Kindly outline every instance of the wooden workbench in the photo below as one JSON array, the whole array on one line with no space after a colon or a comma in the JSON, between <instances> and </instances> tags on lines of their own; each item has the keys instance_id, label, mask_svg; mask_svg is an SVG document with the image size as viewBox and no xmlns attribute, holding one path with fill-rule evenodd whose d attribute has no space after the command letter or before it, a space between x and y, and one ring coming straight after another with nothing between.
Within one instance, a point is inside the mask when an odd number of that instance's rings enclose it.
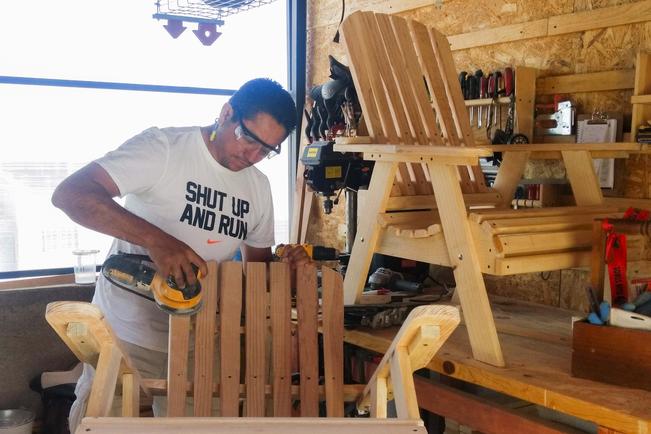
<instances>
[{"instance_id":1,"label":"wooden workbench","mask_svg":"<svg viewBox=\"0 0 651 434\"><path fill-rule=\"evenodd\" d=\"M429 368L434 371L570 415L594 422L601 427L625 433L651 433L651 392L626 388L575 378L570 375L571 355L571 317L577 313L550 307L516 301L494 296L490 302L507 366L501 369L473 359L467 332L464 325L459 326L430 363ZM379 330L345 330L345 342L382 354L388 347L397 328Z\"/></svg>"}]
</instances>

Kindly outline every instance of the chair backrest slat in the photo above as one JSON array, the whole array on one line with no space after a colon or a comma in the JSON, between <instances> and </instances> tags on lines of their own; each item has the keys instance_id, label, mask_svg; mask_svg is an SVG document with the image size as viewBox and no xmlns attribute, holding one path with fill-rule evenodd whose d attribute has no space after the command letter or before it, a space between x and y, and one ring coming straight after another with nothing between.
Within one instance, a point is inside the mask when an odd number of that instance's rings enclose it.
<instances>
[{"instance_id":1,"label":"chair backrest slat","mask_svg":"<svg viewBox=\"0 0 651 434\"><path fill-rule=\"evenodd\" d=\"M219 294L219 328L220 386L220 415L224 417L239 417L239 410L241 359L241 337L240 330L242 306L242 264L238 262L225 262L220 265Z\"/></svg>"},{"instance_id":2,"label":"chair backrest slat","mask_svg":"<svg viewBox=\"0 0 651 434\"><path fill-rule=\"evenodd\" d=\"M332 269L322 268L322 285L323 349L326 403L327 417L344 417L343 389L343 343L344 326L343 303L343 282L340 275Z\"/></svg>"},{"instance_id":3,"label":"chair backrest slat","mask_svg":"<svg viewBox=\"0 0 651 434\"><path fill-rule=\"evenodd\" d=\"M167 413L167 417L185 416L186 391L188 375L188 358L190 323L190 316L184 315L170 315L169 320L168 370Z\"/></svg>"},{"instance_id":4,"label":"chair backrest slat","mask_svg":"<svg viewBox=\"0 0 651 434\"><path fill-rule=\"evenodd\" d=\"M291 362L292 358L291 331L291 301L289 268L285 264L279 263L270 263L270 308L272 339L272 357L273 415L277 417L291 417Z\"/></svg>"},{"instance_id":5,"label":"chair backrest slat","mask_svg":"<svg viewBox=\"0 0 651 434\"><path fill-rule=\"evenodd\" d=\"M248 263L246 267L245 330L246 366L245 379L246 389L245 415L251 417L260 417L265 416L266 357L266 347L267 325L266 316L267 312L266 263Z\"/></svg>"},{"instance_id":6,"label":"chair backrest slat","mask_svg":"<svg viewBox=\"0 0 651 434\"><path fill-rule=\"evenodd\" d=\"M457 76L450 48L446 38L434 29L429 29L417 22L393 15L356 11L349 15L340 27L349 57L350 68L367 125L374 143L399 143L410 145L476 146ZM432 193L428 172L422 164L410 164L399 168L392 195L411 195L410 180L414 183L415 193L419 195L428 195ZM458 167L462 192L467 193L488 191L480 166ZM391 142L392 131L397 133L398 141Z\"/></svg>"},{"instance_id":7,"label":"chair backrest slat","mask_svg":"<svg viewBox=\"0 0 651 434\"><path fill-rule=\"evenodd\" d=\"M198 417L207 417L211 415L214 378L213 369L215 346L214 331L215 331L218 294L216 290L203 291L202 298L203 308L196 316L195 357L194 364L194 405L193 414ZM201 280L202 288L217 288L217 284L219 275L217 263L208 262L208 275Z\"/></svg>"},{"instance_id":8,"label":"chair backrest slat","mask_svg":"<svg viewBox=\"0 0 651 434\"><path fill-rule=\"evenodd\" d=\"M318 331L317 324L318 305L317 294L317 279L314 264L299 266L297 278L297 295L298 333L300 380L300 388L301 416L306 417L318 416L319 389L318 382L318 344L317 335Z\"/></svg>"}]
</instances>

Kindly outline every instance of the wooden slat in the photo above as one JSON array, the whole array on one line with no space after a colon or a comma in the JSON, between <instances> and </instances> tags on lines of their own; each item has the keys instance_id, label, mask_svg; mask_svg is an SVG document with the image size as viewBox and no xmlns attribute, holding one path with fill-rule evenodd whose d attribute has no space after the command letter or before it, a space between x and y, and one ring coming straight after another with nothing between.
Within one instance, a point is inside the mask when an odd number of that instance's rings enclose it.
<instances>
[{"instance_id":1,"label":"wooden slat","mask_svg":"<svg viewBox=\"0 0 651 434\"><path fill-rule=\"evenodd\" d=\"M239 409L240 361L241 347L239 326L241 322L242 302L242 266L240 262L224 262L220 267L219 321L220 345L220 383L222 387L222 392L220 398L220 415L226 417L239 417Z\"/></svg>"},{"instance_id":2,"label":"wooden slat","mask_svg":"<svg viewBox=\"0 0 651 434\"><path fill-rule=\"evenodd\" d=\"M543 19L514 24L460 34L448 36L452 50L458 50L509 42L577 32L647 21L651 20L651 1L645 0L632 3L586 11L555 16Z\"/></svg>"},{"instance_id":3,"label":"wooden slat","mask_svg":"<svg viewBox=\"0 0 651 434\"><path fill-rule=\"evenodd\" d=\"M428 434L421 420L408 420L386 419L376 420L365 418L190 418L177 418L171 419L149 418L85 418L80 425L79 432L94 434L136 433L143 434L279 434L341 434L345 433L366 434Z\"/></svg>"},{"instance_id":4,"label":"wooden slat","mask_svg":"<svg viewBox=\"0 0 651 434\"><path fill-rule=\"evenodd\" d=\"M126 373L122 375L122 416L125 417L139 416L140 408L140 387L137 376L132 373Z\"/></svg>"},{"instance_id":5,"label":"wooden slat","mask_svg":"<svg viewBox=\"0 0 651 434\"><path fill-rule=\"evenodd\" d=\"M578 267L587 267L590 263L591 252L587 248L584 252L574 251L566 253L557 253L533 255L504 258L496 258L494 270L488 274L503 275L509 275L545 271L560 270Z\"/></svg>"},{"instance_id":6,"label":"wooden slat","mask_svg":"<svg viewBox=\"0 0 651 434\"><path fill-rule=\"evenodd\" d=\"M536 79L536 94L540 95L569 93L586 92L594 92L612 90L617 90L632 89L634 85L635 69L622 69L620 70L614 70L598 72L557 76L544 77Z\"/></svg>"},{"instance_id":7,"label":"wooden slat","mask_svg":"<svg viewBox=\"0 0 651 434\"><path fill-rule=\"evenodd\" d=\"M451 50L461 50L474 47L501 43L546 36L548 22L547 18L523 23L511 24L503 26L454 35L448 37L450 44Z\"/></svg>"},{"instance_id":8,"label":"wooden slat","mask_svg":"<svg viewBox=\"0 0 651 434\"><path fill-rule=\"evenodd\" d=\"M344 368L343 355L343 335L344 331L343 304L343 283L341 275L335 271L326 267L322 267L322 284L323 340L324 368L327 417L344 417L343 389L343 372Z\"/></svg>"},{"instance_id":9,"label":"wooden slat","mask_svg":"<svg viewBox=\"0 0 651 434\"><path fill-rule=\"evenodd\" d=\"M388 402L387 387L387 377L377 377L374 381L374 383L371 387L371 391L370 417L382 419L387 418L387 406Z\"/></svg>"},{"instance_id":10,"label":"wooden slat","mask_svg":"<svg viewBox=\"0 0 651 434\"><path fill-rule=\"evenodd\" d=\"M247 396L245 406L247 417L260 417L265 415L266 356L265 348L267 327L266 322L267 302L268 298L266 288L266 263L250 263L246 264L246 283L245 304L246 316L245 329L246 355L245 359L246 365L245 380Z\"/></svg>"},{"instance_id":11,"label":"wooden slat","mask_svg":"<svg viewBox=\"0 0 651 434\"><path fill-rule=\"evenodd\" d=\"M468 222L461 191L455 177L454 168L449 166L430 164L429 168L436 195L439 201L447 204L439 209L439 213L444 231L447 248L454 270L454 274L457 285L456 290L459 294L473 350L473 356L478 360L498 366L505 366L483 279L479 265L480 264Z\"/></svg>"},{"instance_id":12,"label":"wooden slat","mask_svg":"<svg viewBox=\"0 0 651 434\"><path fill-rule=\"evenodd\" d=\"M547 233L549 235L553 232L570 230L585 229L589 228L596 215L569 215L565 216L561 215L543 217L506 219L502 220L487 220L481 223L481 228L491 235ZM620 214L612 214L611 217L619 215Z\"/></svg>"},{"instance_id":13,"label":"wooden slat","mask_svg":"<svg viewBox=\"0 0 651 434\"><path fill-rule=\"evenodd\" d=\"M433 195L431 196L415 196L393 197L390 198L387 205L387 211L396 210L406 211L410 210L433 209L439 208ZM495 191L493 192L464 194L464 202L467 207L479 207L483 206L492 207L500 201L500 195Z\"/></svg>"},{"instance_id":14,"label":"wooden slat","mask_svg":"<svg viewBox=\"0 0 651 434\"><path fill-rule=\"evenodd\" d=\"M360 37L357 33L357 26L354 22L362 19L358 12L350 15L340 26L340 32L343 37L343 43L351 59L349 66L353 79L368 131L374 141L382 141L386 136L383 130L381 121L375 101L371 80L366 72L367 65L363 64L366 60L363 50L357 44L358 38ZM361 59L358 61L353 61L353 59Z\"/></svg>"},{"instance_id":15,"label":"wooden slat","mask_svg":"<svg viewBox=\"0 0 651 434\"><path fill-rule=\"evenodd\" d=\"M578 206L585 206L598 205L603 203L603 197L599 182L593 167L592 159L588 151L562 151L563 161L565 165L567 176L571 184L573 195Z\"/></svg>"},{"instance_id":16,"label":"wooden slat","mask_svg":"<svg viewBox=\"0 0 651 434\"><path fill-rule=\"evenodd\" d=\"M170 315L169 320L168 370L167 413L168 417L184 416L185 410L186 395L185 391L188 378L188 356L189 346L190 316Z\"/></svg>"},{"instance_id":17,"label":"wooden slat","mask_svg":"<svg viewBox=\"0 0 651 434\"><path fill-rule=\"evenodd\" d=\"M291 305L290 278L288 266L284 263L270 263L270 286L272 342L273 401L273 413L275 417L286 417L291 416L291 357L292 353L291 340Z\"/></svg>"},{"instance_id":18,"label":"wooden slat","mask_svg":"<svg viewBox=\"0 0 651 434\"><path fill-rule=\"evenodd\" d=\"M536 97L536 78L537 70L533 68L521 66L515 66L515 89L516 107L515 132L526 135L529 141L533 142L534 128L534 120L532 114L534 111L534 105Z\"/></svg>"},{"instance_id":19,"label":"wooden slat","mask_svg":"<svg viewBox=\"0 0 651 434\"><path fill-rule=\"evenodd\" d=\"M450 261L448 252L446 248L444 233L440 233L424 238L407 238L396 235L394 231L387 231L382 231L381 241L376 247L375 252L391 256L445 266L450 266Z\"/></svg>"},{"instance_id":20,"label":"wooden slat","mask_svg":"<svg viewBox=\"0 0 651 434\"><path fill-rule=\"evenodd\" d=\"M407 368L409 374L398 371L399 376L395 378L393 370L394 354L397 349L405 350L407 363L402 366L407 367L412 365L407 351L414 338L419 334L421 326L428 325L437 326L439 331L438 339L434 342L430 342L430 347L426 350L430 357L419 358L419 364L429 363L431 359L450 336L460 322L459 310L453 306L429 305L414 308L405 321L387 349L383 351L384 355L379 365L365 389L363 394L357 402L359 408L368 408L371 390L374 386L376 379L386 379L390 373L392 380L389 388L394 389L406 385L408 390L398 391L403 397L407 393L414 394L413 383L411 387L395 379L410 376L414 372ZM397 392L393 390L394 397ZM418 365L413 367L418 370ZM386 391L391 394L391 389Z\"/></svg>"},{"instance_id":21,"label":"wooden slat","mask_svg":"<svg viewBox=\"0 0 651 434\"><path fill-rule=\"evenodd\" d=\"M101 348L95 376L92 385L85 415L93 417L108 416L113 402L122 356L120 349L116 345L109 343L104 343Z\"/></svg>"},{"instance_id":22,"label":"wooden slat","mask_svg":"<svg viewBox=\"0 0 651 434\"><path fill-rule=\"evenodd\" d=\"M218 267L216 262L210 261L208 265L208 276L201 278L203 308L196 316L195 333L194 400L194 416L210 416L212 411L213 362L215 350L215 329L217 305L217 297Z\"/></svg>"},{"instance_id":23,"label":"wooden slat","mask_svg":"<svg viewBox=\"0 0 651 434\"><path fill-rule=\"evenodd\" d=\"M318 310L316 268L312 263L298 267L297 272L297 296L298 330L300 377L301 417L311 417L318 416L318 355L317 332L317 308Z\"/></svg>"},{"instance_id":24,"label":"wooden slat","mask_svg":"<svg viewBox=\"0 0 651 434\"><path fill-rule=\"evenodd\" d=\"M361 218L344 283L344 304L354 304L361 295L373 254L378 243L380 228L376 226L375 216L384 212L389 196L392 180L395 176L397 168L397 163L376 162L374 168L367 195L365 215L374 217L370 218Z\"/></svg>"},{"instance_id":25,"label":"wooden slat","mask_svg":"<svg viewBox=\"0 0 651 434\"><path fill-rule=\"evenodd\" d=\"M561 232L545 233L524 233L520 234L504 235L497 237L497 241L498 251L505 256L522 255L533 255L541 253L566 250L585 249L589 248L591 244L591 230L587 228L584 230L577 230Z\"/></svg>"},{"instance_id":26,"label":"wooden slat","mask_svg":"<svg viewBox=\"0 0 651 434\"><path fill-rule=\"evenodd\" d=\"M548 27L548 35L556 35L622 25L647 21L651 21L651 0L645 0L617 6L601 8L588 11L550 17Z\"/></svg>"},{"instance_id":27,"label":"wooden slat","mask_svg":"<svg viewBox=\"0 0 651 434\"><path fill-rule=\"evenodd\" d=\"M397 347L390 362L391 380L393 384L393 391L396 408L397 417L400 419L416 419L420 417L420 414L416 398L413 380L413 373L407 348L403 347Z\"/></svg>"},{"instance_id":28,"label":"wooden slat","mask_svg":"<svg viewBox=\"0 0 651 434\"><path fill-rule=\"evenodd\" d=\"M518 184L522 178L529 156L529 152L525 151L521 152L508 152L503 155L503 160L492 187L499 192L501 199L499 206L502 208L509 208L516 191Z\"/></svg>"},{"instance_id":29,"label":"wooden slat","mask_svg":"<svg viewBox=\"0 0 651 434\"><path fill-rule=\"evenodd\" d=\"M476 223L481 223L488 220L519 219L519 218L538 217L567 216L590 215L596 217L600 215L619 215L617 206L572 206L570 207L551 207L536 209L504 210L475 210L469 214L469 220Z\"/></svg>"}]
</instances>

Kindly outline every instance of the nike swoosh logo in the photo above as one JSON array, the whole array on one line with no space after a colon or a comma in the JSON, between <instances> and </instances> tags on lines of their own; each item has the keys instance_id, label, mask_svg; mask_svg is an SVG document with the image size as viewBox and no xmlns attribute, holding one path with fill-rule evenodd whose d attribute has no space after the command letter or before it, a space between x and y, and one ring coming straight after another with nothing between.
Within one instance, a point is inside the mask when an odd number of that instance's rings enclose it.
<instances>
[{"instance_id":1,"label":"nike swoosh logo","mask_svg":"<svg viewBox=\"0 0 651 434\"><path fill-rule=\"evenodd\" d=\"M207 244L216 244L221 242L223 240L208 239L207 242Z\"/></svg>"}]
</instances>

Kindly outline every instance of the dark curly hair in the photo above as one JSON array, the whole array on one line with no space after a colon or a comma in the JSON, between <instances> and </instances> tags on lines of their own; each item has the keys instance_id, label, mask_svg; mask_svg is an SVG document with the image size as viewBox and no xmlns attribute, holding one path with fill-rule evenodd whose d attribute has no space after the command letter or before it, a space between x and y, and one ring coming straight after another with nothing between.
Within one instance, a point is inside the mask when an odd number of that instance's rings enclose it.
<instances>
[{"instance_id":1,"label":"dark curly hair","mask_svg":"<svg viewBox=\"0 0 651 434\"><path fill-rule=\"evenodd\" d=\"M270 115L280 124L284 127L288 136L296 127L297 118L296 106L291 96L280 84L273 80L268 78L256 78L245 83L230 97L229 102L233 109L237 119L251 119L260 113L266 113Z\"/></svg>"}]
</instances>

